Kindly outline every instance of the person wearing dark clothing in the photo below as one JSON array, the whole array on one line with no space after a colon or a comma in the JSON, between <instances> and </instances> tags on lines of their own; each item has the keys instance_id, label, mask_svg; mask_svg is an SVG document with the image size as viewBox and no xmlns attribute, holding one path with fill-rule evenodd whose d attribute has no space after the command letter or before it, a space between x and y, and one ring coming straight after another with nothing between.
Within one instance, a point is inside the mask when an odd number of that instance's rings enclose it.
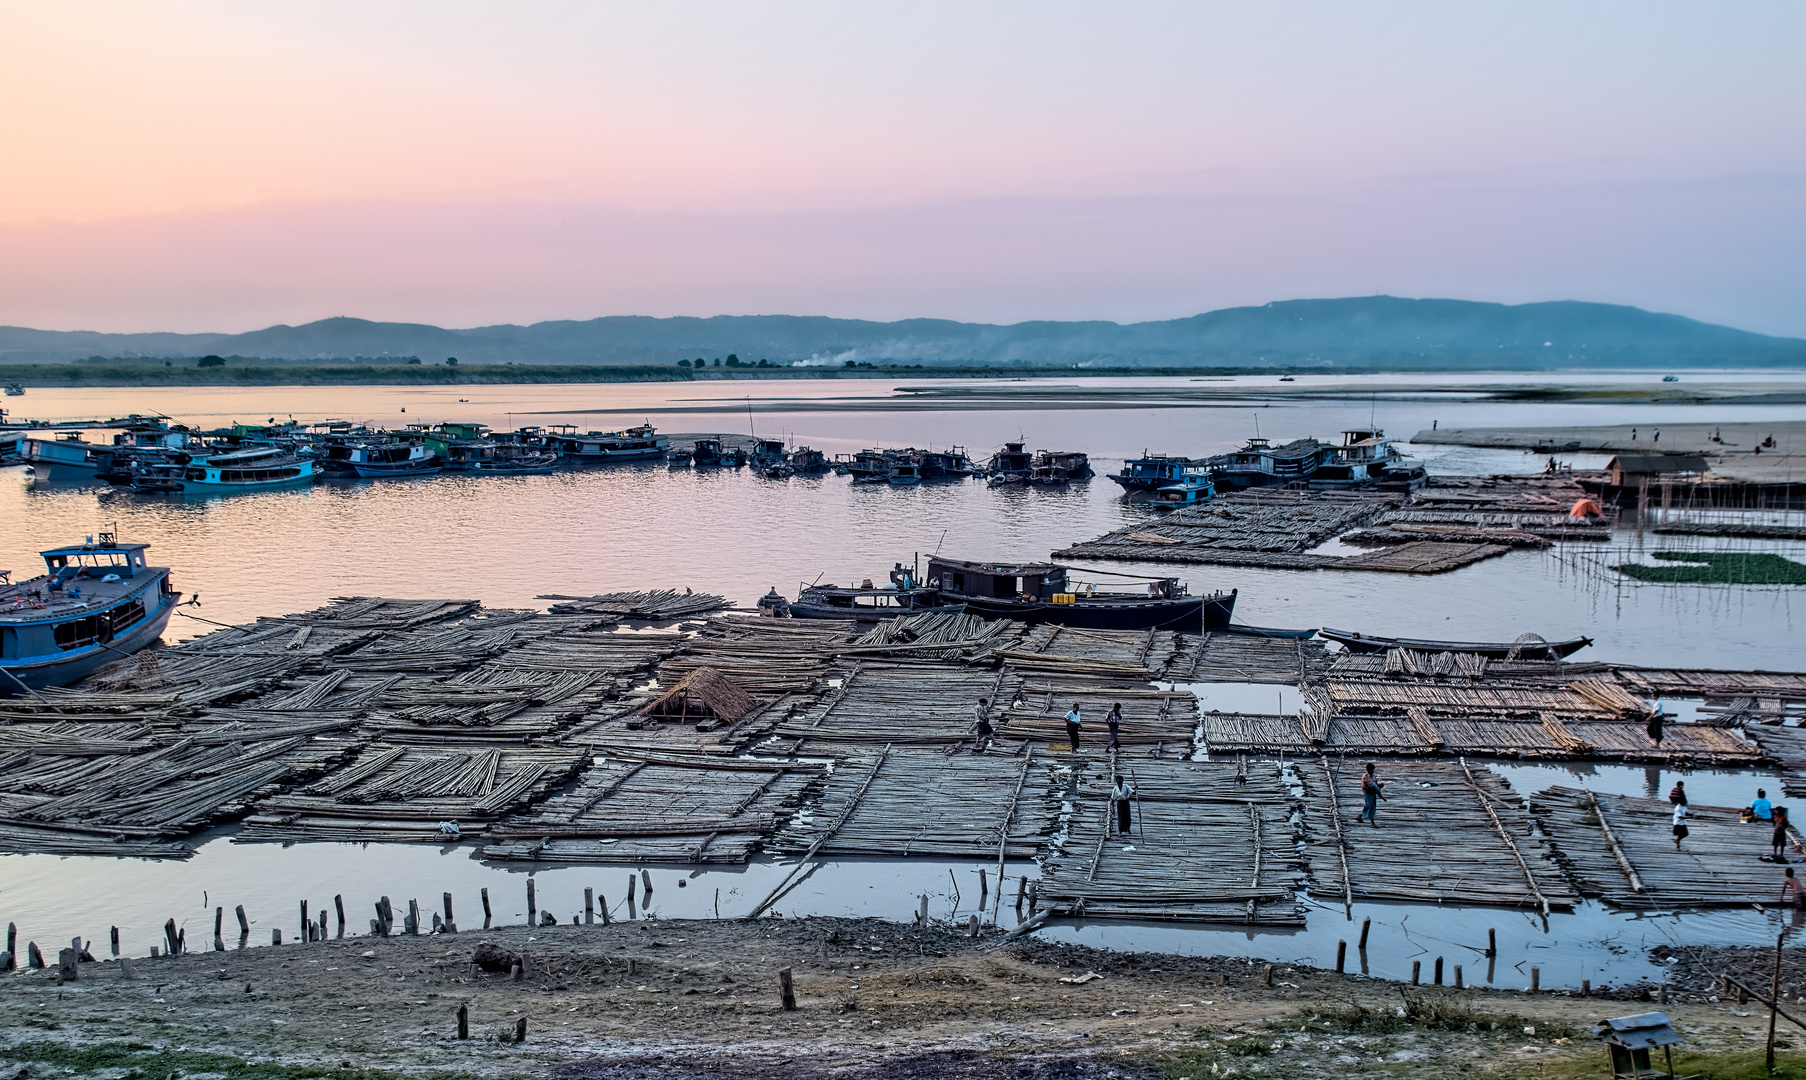
<instances>
[{"instance_id":1,"label":"person wearing dark clothing","mask_svg":"<svg viewBox=\"0 0 1806 1080\"><path fill-rule=\"evenodd\" d=\"M1786 858L1785 850L1788 840L1788 812L1785 806L1777 806L1772 809L1774 826L1771 838L1772 858L1774 862L1785 863L1791 861Z\"/></svg>"},{"instance_id":2,"label":"person wearing dark clothing","mask_svg":"<svg viewBox=\"0 0 1806 1080\"><path fill-rule=\"evenodd\" d=\"M975 739L973 747L974 754L987 748L994 735L993 714L987 698L980 698L975 711Z\"/></svg>"},{"instance_id":3,"label":"person wearing dark clothing","mask_svg":"<svg viewBox=\"0 0 1806 1080\"><path fill-rule=\"evenodd\" d=\"M1363 798L1363 810L1357 820L1367 820L1370 825L1377 828L1377 801L1384 797L1384 783L1377 780L1374 765L1370 763L1365 766L1365 771L1361 778L1361 791Z\"/></svg>"},{"instance_id":4,"label":"person wearing dark clothing","mask_svg":"<svg viewBox=\"0 0 1806 1080\"><path fill-rule=\"evenodd\" d=\"M1106 718L1107 727L1109 735L1107 747L1111 750L1116 750L1120 747L1119 738L1119 730L1121 719L1121 708L1120 703L1114 703Z\"/></svg>"},{"instance_id":5,"label":"person wearing dark clothing","mask_svg":"<svg viewBox=\"0 0 1806 1080\"><path fill-rule=\"evenodd\" d=\"M1659 708L1650 715L1646 725L1647 733L1654 743L1659 745L1662 741L1664 733L1664 717Z\"/></svg>"},{"instance_id":6,"label":"person wearing dark clothing","mask_svg":"<svg viewBox=\"0 0 1806 1080\"><path fill-rule=\"evenodd\" d=\"M1070 711L1064 716L1071 752L1078 753L1080 746L1079 742L1082 719L1082 714L1079 704L1075 702Z\"/></svg>"},{"instance_id":7,"label":"person wearing dark clothing","mask_svg":"<svg viewBox=\"0 0 1806 1080\"><path fill-rule=\"evenodd\" d=\"M1127 835L1132 831L1131 806L1134 790L1126 777L1119 776L1111 797L1116 811L1117 833Z\"/></svg>"},{"instance_id":8,"label":"person wearing dark clothing","mask_svg":"<svg viewBox=\"0 0 1806 1080\"><path fill-rule=\"evenodd\" d=\"M1683 781L1677 781L1669 794L1668 798L1671 803L1676 805L1685 806L1688 802Z\"/></svg>"}]
</instances>

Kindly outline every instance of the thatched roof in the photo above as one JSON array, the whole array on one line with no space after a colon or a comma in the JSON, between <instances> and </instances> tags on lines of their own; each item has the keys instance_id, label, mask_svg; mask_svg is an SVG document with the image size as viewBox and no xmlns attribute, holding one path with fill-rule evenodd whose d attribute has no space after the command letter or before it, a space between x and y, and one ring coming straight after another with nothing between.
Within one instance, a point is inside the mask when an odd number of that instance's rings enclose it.
<instances>
[{"instance_id":1,"label":"thatched roof","mask_svg":"<svg viewBox=\"0 0 1806 1080\"><path fill-rule=\"evenodd\" d=\"M733 721L743 718L757 707L757 701L726 675L714 668L700 667L685 676L640 710L644 715L700 721L711 719Z\"/></svg>"}]
</instances>

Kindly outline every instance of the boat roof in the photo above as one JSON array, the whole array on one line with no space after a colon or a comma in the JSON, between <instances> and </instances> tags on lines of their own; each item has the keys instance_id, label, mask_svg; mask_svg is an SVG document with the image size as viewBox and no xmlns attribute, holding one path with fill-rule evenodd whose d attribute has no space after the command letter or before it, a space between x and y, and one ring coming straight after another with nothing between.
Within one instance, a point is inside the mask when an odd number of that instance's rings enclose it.
<instances>
[{"instance_id":1,"label":"boat roof","mask_svg":"<svg viewBox=\"0 0 1806 1080\"><path fill-rule=\"evenodd\" d=\"M966 561L936 556L930 556L931 565L938 564L984 574L999 576L1021 576L1067 569L1059 564L1045 563L1015 563Z\"/></svg>"},{"instance_id":2,"label":"boat roof","mask_svg":"<svg viewBox=\"0 0 1806 1080\"><path fill-rule=\"evenodd\" d=\"M116 543L70 545L39 552L42 557L62 556L108 552L142 552L150 546L145 543Z\"/></svg>"}]
</instances>

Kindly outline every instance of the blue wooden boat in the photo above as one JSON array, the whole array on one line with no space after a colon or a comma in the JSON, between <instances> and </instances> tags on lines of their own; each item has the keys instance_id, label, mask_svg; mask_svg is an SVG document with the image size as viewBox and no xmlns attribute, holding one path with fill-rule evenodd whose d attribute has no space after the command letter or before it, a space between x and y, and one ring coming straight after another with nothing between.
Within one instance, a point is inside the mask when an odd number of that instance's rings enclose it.
<instances>
[{"instance_id":1,"label":"blue wooden boat","mask_svg":"<svg viewBox=\"0 0 1806 1080\"><path fill-rule=\"evenodd\" d=\"M1130 493L1155 491L1178 480L1189 467L1205 464L1205 459L1193 459L1188 457L1149 453L1145 451L1142 457L1127 460L1119 472L1108 474L1108 478Z\"/></svg>"},{"instance_id":2,"label":"blue wooden boat","mask_svg":"<svg viewBox=\"0 0 1806 1080\"><path fill-rule=\"evenodd\" d=\"M213 454L192 456L183 467L180 478L181 490L187 494L238 491L268 490L309 485L319 477L321 470L316 459L299 457L286 448L271 446Z\"/></svg>"},{"instance_id":3,"label":"blue wooden boat","mask_svg":"<svg viewBox=\"0 0 1806 1080\"><path fill-rule=\"evenodd\" d=\"M1151 506L1157 510L1173 510L1207 501L1215 496L1215 488L1206 467L1196 467L1187 470L1174 481L1156 489Z\"/></svg>"},{"instance_id":4,"label":"blue wooden boat","mask_svg":"<svg viewBox=\"0 0 1806 1080\"><path fill-rule=\"evenodd\" d=\"M0 573L0 697L71 684L159 639L181 595L171 588L168 568L147 566L145 544L118 543L111 534L100 533L99 541L42 551L47 573L25 581L11 582L9 573Z\"/></svg>"}]
</instances>

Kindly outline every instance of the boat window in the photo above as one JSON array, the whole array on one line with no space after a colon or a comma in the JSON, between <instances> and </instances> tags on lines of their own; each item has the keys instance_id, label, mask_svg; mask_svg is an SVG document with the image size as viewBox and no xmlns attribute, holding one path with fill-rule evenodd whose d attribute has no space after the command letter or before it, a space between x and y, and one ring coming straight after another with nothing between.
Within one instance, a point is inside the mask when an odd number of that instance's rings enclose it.
<instances>
[{"instance_id":1,"label":"boat window","mask_svg":"<svg viewBox=\"0 0 1806 1080\"><path fill-rule=\"evenodd\" d=\"M17 631L9 627L0 628L0 658L14 659L18 657L17 636Z\"/></svg>"},{"instance_id":2,"label":"boat window","mask_svg":"<svg viewBox=\"0 0 1806 1080\"><path fill-rule=\"evenodd\" d=\"M95 616L84 618L59 624L54 627L55 640L59 649L68 650L92 644L96 639L100 630L100 619Z\"/></svg>"},{"instance_id":3,"label":"boat window","mask_svg":"<svg viewBox=\"0 0 1806 1080\"><path fill-rule=\"evenodd\" d=\"M1014 598L1019 592L1019 578L1012 576L998 576L993 578L993 596L1003 598Z\"/></svg>"}]
</instances>

